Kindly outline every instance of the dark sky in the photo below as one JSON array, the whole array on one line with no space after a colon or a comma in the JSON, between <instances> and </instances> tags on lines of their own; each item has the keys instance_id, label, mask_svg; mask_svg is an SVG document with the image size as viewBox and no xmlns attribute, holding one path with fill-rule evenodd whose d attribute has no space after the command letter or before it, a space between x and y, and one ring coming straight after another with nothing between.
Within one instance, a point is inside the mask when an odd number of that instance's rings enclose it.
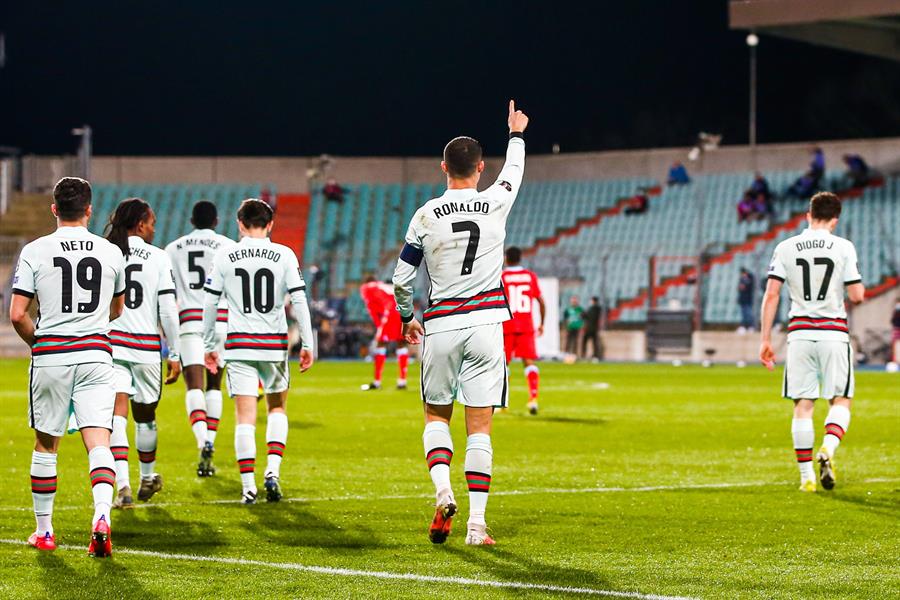
<instances>
[{"instance_id":1,"label":"dark sky","mask_svg":"<svg viewBox=\"0 0 900 600\"><path fill-rule=\"evenodd\" d=\"M538 1L348 2L208 2L60 2L16 0L0 7L0 29L7 34L7 67L0 70L0 143L36 153L69 152L75 147L69 129L86 122L94 126L96 154L312 155L323 152L352 155L434 155L451 136L464 133L481 138L490 154L503 150L506 100L514 96L533 119L528 142L533 152L547 152L555 141L566 151L687 145L699 129L724 132L726 144L747 142L748 59L743 33L728 30L726 0L595 2ZM900 135L900 64L763 37L759 50L759 138L761 142Z\"/></svg>"}]
</instances>

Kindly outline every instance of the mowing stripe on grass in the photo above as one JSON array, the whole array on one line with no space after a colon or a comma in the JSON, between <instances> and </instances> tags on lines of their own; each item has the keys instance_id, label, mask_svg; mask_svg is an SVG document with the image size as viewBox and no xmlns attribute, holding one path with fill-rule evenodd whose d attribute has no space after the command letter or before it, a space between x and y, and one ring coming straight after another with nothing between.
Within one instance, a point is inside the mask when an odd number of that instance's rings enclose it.
<instances>
[{"instance_id":1,"label":"mowing stripe on grass","mask_svg":"<svg viewBox=\"0 0 900 600\"><path fill-rule=\"evenodd\" d=\"M113 554L121 554L183 561L206 562L244 566L265 567L276 569L346 577L365 577L379 579L449 584L458 585L513 589L583 595L623 598L632 598L642 600L692 600L683 596L669 596L636 592L606 590L584 587L574 587L511 581L484 580L460 577L433 576L410 573L397 573L382 571L373 571L278 562L268 562L248 559L159 552L116 547ZM26 542L10 539L0 539L0 544L24 546ZM84 552L84 546L60 545L58 549Z\"/></svg>"}]
</instances>

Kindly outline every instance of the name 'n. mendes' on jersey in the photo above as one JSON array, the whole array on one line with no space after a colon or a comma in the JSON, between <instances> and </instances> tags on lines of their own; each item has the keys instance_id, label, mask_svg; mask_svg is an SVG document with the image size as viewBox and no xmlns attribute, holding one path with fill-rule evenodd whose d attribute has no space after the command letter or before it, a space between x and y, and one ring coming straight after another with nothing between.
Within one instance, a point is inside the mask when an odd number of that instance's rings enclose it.
<instances>
[{"instance_id":1,"label":"name 'n. mendes' on jersey","mask_svg":"<svg viewBox=\"0 0 900 600\"><path fill-rule=\"evenodd\" d=\"M125 307L122 315L112 323L110 333L114 359L133 363L146 364L159 363L161 350L160 324L169 346L170 357L178 357L179 330L175 283L170 260L165 251L146 242L138 236L128 236L129 252L124 269L125 275Z\"/></svg>"},{"instance_id":2,"label":"name 'n. mendes' on jersey","mask_svg":"<svg viewBox=\"0 0 900 600\"><path fill-rule=\"evenodd\" d=\"M219 249L234 245L236 242L210 229L196 229L168 244L165 250L171 261L175 278L177 296L178 300L180 329L181 333L202 333L203 308L205 299L204 286L212 267L213 258ZM227 320L227 310L223 299L218 316L219 330L224 331Z\"/></svg>"},{"instance_id":3,"label":"name 'n. mendes' on jersey","mask_svg":"<svg viewBox=\"0 0 900 600\"><path fill-rule=\"evenodd\" d=\"M849 332L845 307L845 286L862 282L858 266L856 249L851 241L831 234L828 230L808 228L798 235L787 239L777 245L769 269L768 277L784 282L788 287L791 299L790 318L788 326L788 340L839 341L849 341Z\"/></svg>"},{"instance_id":4,"label":"name 'n. mendes' on jersey","mask_svg":"<svg viewBox=\"0 0 900 600\"><path fill-rule=\"evenodd\" d=\"M473 326L500 323L510 319L510 314L501 279L507 218L517 196L524 174L525 144L521 134L511 134L504 165L495 183L481 193L474 189L448 189L442 196L432 199L416 211L409 226L393 279L397 307L404 321L411 319L413 312L413 285L419 266L424 258L431 286L429 302L422 318L426 335Z\"/></svg>"},{"instance_id":5,"label":"name 'n. mendes' on jersey","mask_svg":"<svg viewBox=\"0 0 900 600\"><path fill-rule=\"evenodd\" d=\"M272 242L267 238L244 237L240 242L219 251L216 255L205 287L206 294L203 325L206 352L213 352L216 346L215 323L217 306L220 298L225 299L229 313L224 360L269 361L284 361L288 352L287 323L284 307L284 297L289 294L300 329L301 344L304 349L311 349L313 342L311 322L305 290L305 285L296 255L286 246Z\"/></svg>"},{"instance_id":6,"label":"name 'n. mendes' on jersey","mask_svg":"<svg viewBox=\"0 0 900 600\"><path fill-rule=\"evenodd\" d=\"M70 227L66 226L27 244L21 252L14 277L12 293L37 299L40 308L35 331L36 340L32 348L32 364L37 367L70 365L97 362L111 364L112 350L108 334L110 327L109 315L112 298L125 292L125 260L120 249L105 239L89 232L83 227Z\"/></svg>"}]
</instances>

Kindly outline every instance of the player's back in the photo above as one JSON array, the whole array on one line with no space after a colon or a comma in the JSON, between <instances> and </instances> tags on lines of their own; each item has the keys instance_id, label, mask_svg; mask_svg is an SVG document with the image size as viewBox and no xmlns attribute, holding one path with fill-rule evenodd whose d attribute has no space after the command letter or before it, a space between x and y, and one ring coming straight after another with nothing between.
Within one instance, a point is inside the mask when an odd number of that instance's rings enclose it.
<instances>
[{"instance_id":1,"label":"player's back","mask_svg":"<svg viewBox=\"0 0 900 600\"><path fill-rule=\"evenodd\" d=\"M32 349L35 366L65 365L88 362L110 362L111 350L108 337L110 304L118 286L123 286L123 268L124 258L120 249L103 238L93 234L83 227L59 227L57 231L27 244L22 251L13 286L16 293L36 296L39 306L39 317L35 330L36 341Z\"/></svg>"},{"instance_id":2,"label":"player's back","mask_svg":"<svg viewBox=\"0 0 900 600\"><path fill-rule=\"evenodd\" d=\"M503 270L501 278L508 299L510 311L512 318L504 323L504 333L528 333L534 331L533 308L533 300L540 297L537 274L520 266L509 266Z\"/></svg>"},{"instance_id":3,"label":"player's back","mask_svg":"<svg viewBox=\"0 0 900 600\"><path fill-rule=\"evenodd\" d=\"M362 284L360 287L360 294L372 319L378 321L383 317L386 312L396 312L396 305L393 294L393 288L391 285L377 281L371 281Z\"/></svg>"},{"instance_id":4,"label":"player's back","mask_svg":"<svg viewBox=\"0 0 900 600\"><path fill-rule=\"evenodd\" d=\"M204 284L211 270L213 259L219 249L235 245L234 241L209 229L196 229L168 244L165 249L170 259L174 275L179 307L179 318L183 333L198 333L202 331L202 310L204 299Z\"/></svg>"},{"instance_id":5,"label":"player's back","mask_svg":"<svg viewBox=\"0 0 900 600\"><path fill-rule=\"evenodd\" d=\"M791 301L789 335L791 339L831 339L846 340L848 332L844 297L845 286L861 282L855 249L851 241L831 234L828 230L809 228L800 234L783 241L777 246L769 272L769 277L784 281L789 290Z\"/></svg>"}]
</instances>

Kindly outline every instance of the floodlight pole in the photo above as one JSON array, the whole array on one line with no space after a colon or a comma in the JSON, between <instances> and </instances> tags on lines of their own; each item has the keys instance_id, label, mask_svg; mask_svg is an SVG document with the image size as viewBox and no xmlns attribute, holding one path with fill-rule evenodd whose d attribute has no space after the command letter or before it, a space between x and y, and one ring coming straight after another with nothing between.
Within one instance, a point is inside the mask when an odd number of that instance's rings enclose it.
<instances>
[{"instance_id":1,"label":"floodlight pole","mask_svg":"<svg viewBox=\"0 0 900 600\"><path fill-rule=\"evenodd\" d=\"M89 181L91 177L92 143L92 129L88 124L81 127L72 129L71 133L75 136L80 136L81 140L78 152L79 168L81 173L81 177Z\"/></svg>"},{"instance_id":2,"label":"floodlight pole","mask_svg":"<svg viewBox=\"0 0 900 600\"><path fill-rule=\"evenodd\" d=\"M759 43L759 38L755 33L751 32L746 38L746 42L749 49L750 58L749 63L749 98L748 137L751 154L752 166L755 172L757 168L757 156L756 152L757 138L757 47Z\"/></svg>"}]
</instances>

